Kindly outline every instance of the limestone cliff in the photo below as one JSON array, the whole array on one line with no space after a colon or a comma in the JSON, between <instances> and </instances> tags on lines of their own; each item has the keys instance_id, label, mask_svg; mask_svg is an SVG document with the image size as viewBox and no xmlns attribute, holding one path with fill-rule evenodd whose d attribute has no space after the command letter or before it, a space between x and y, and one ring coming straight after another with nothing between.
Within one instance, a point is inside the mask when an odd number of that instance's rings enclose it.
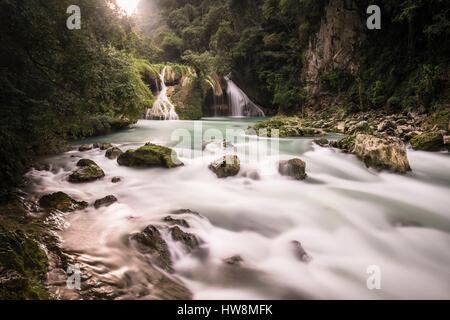
<instances>
[{"instance_id":1,"label":"limestone cliff","mask_svg":"<svg viewBox=\"0 0 450 320\"><path fill-rule=\"evenodd\" d=\"M322 75L329 73L336 69L352 74L356 73L359 67L358 60L355 51L358 45L364 38L364 24L359 14L357 6L354 0L330 0L328 4L325 8L324 16L322 18L319 31L313 36L305 53L305 64L302 71L302 80L306 83L305 90L309 96L317 96L322 90L320 79Z\"/></svg>"}]
</instances>

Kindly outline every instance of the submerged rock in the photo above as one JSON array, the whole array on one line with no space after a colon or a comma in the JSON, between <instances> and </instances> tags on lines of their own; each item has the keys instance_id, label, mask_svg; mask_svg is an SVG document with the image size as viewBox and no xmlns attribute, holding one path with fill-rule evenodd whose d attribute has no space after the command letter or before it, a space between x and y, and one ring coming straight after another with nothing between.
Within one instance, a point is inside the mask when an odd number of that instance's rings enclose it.
<instances>
[{"instance_id":1,"label":"submerged rock","mask_svg":"<svg viewBox=\"0 0 450 320\"><path fill-rule=\"evenodd\" d=\"M178 158L176 152L169 148L149 143L142 147L138 149L134 150L129 150L119 156L117 160L119 165L123 166L136 167L159 167L172 168L184 165Z\"/></svg>"},{"instance_id":2,"label":"submerged rock","mask_svg":"<svg viewBox=\"0 0 450 320\"><path fill-rule=\"evenodd\" d=\"M289 176L297 180L302 180L306 179L307 176L306 171L306 163L300 159L298 158L293 158L295 159L288 160L284 160L279 162L279 173L284 176Z\"/></svg>"},{"instance_id":3,"label":"submerged rock","mask_svg":"<svg viewBox=\"0 0 450 320\"><path fill-rule=\"evenodd\" d=\"M160 231L154 226L150 225L141 232L134 234L129 238L137 244L137 250L144 254L149 254L151 257L151 261L157 266L163 269L172 272L172 262L170 256L170 252L167 244L162 237Z\"/></svg>"},{"instance_id":4,"label":"submerged rock","mask_svg":"<svg viewBox=\"0 0 450 320\"><path fill-rule=\"evenodd\" d=\"M113 177L111 180L112 183L118 183L122 181L121 177Z\"/></svg>"},{"instance_id":5,"label":"submerged rock","mask_svg":"<svg viewBox=\"0 0 450 320\"><path fill-rule=\"evenodd\" d=\"M227 150L229 151L233 151L237 148L230 142L225 139L221 140L213 140L203 141L202 144L202 151L208 151L214 153Z\"/></svg>"},{"instance_id":6,"label":"submerged rock","mask_svg":"<svg viewBox=\"0 0 450 320\"><path fill-rule=\"evenodd\" d=\"M382 138L370 135L362 134L358 134L355 139L353 153L364 162L366 166L381 170L387 170L400 173L405 173L411 170L406 152L406 148L403 142L399 138L390 137Z\"/></svg>"},{"instance_id":7,"label":"submerged rock","mask_svg":"<svg viewBox=\"0 0 450 320\"><path fill-rule=\"evenodd\" d=\"M173 240L181 242L187 247L192 250L193 249L197 248L199 245L198 238L197 240L196 236L190 233L185 232L180 228L177 226L170 228L171 237L172 235Z\"/></svg>"},{"instance_id":8,"label":"submerged rock","mask_svg":"<svg viewBox=\"0 0 450 320\"><path fill-rule=\"evenodd\" d=\"M444 145L444 138L441 132L425 132L411 139L410 143L414 150L431 151L438 151L442 150L445 146Z\"/></svg>"},{"instance_id":9,"label":"submerged rock","mask_svg":"<svg viewBox=\"0 0 450 320\"><path fill-rule=\"evenodd\" d=\"M110 148L106 151L105 156L106 157L109 159L113 160L117 158L124 153L123 152L123 151L117 147L114 147Z\"/></svg>"},{"instance_id":10,"label":"submerged rock","mask_svg":"<svg viewBox=\"0 0 450 320\"><path fill-rule=\"evenodd\" d=\"M115 196L111 195L109 195L105 197L97 200L94 203L94 207L97 209L104 206L109 206L114 203L118 201L118 200Z\"/></svg>"},{"instance_id":11,"label":"submerged rock","mask_svg":"<svg viewBox=\"0 0 450 320\"><path fill-rule=\"evenodd\" d=\"M93 148L102 150L106 150L113 147L114 146L110 143L104 142L96 142L98 143L94 143Z\"/></svg>"},{"instance_id":12,"label":"submerged rock","mask_svg":"<svg viewBox=\"0 0 450 320\"><path fill-rule=\"evenodd\" d=\"M292 241L293 249L294 253L302 262L309 263L312 259L307 253L299 241Z\"/></svg>"},{"instance_id":13,"label":"submerged rock","mask_svg":"<svg viewBox=\"0 0 450 320\"><path fill-rule=\"evenodd\" d=\"M91 145L86 144L81 146L80 146L78 150L81 152L88 151L93 149L93 146Z\"/></svg>"},{"instance_id":14,"label":"submerged rock","mask_svg":"<svg viewBox=\"0 0 450 320\"><path fill-rule=\"evenodd\" d=\"M209 165L209 169L215 173L218 178L224 178L232 176L236 176L239 173L240 169L240 161L238 156L236 155L227 155L215 161Z\"/></svg>"},{"instance_id":15,"label":"submerged rock","mask_svg":"<svg viewBox=\"0 0 450 320\"><path fill-rule=\"evenodd\" d=\"M105 176L104 171L93 161L89 159L82 159L78 161L77 165L79 168L72 172L69 177L69 182L76 183L90 182L101 178Z\"/></svg>"},{"instance_id":16,"label":"submerged rock","mask_svg":"<svg viewBox=\"0 0 450 320\"><path fill-rule=\"evenodd\" d=\"M234 255L234 256L224 259L223 262L228 265L233 266L241 266L244 260L240 255Z\"/></svg>"},{"instance_id":17,"label":"submerged rock","mask_svg":"<svg viewBox=\"0 0 450 320\"><path fill-rule=\"evenodd\" d=\"M83 209L87 207L88 203L83 201L79 201L75 200L65 193L63 191L54 193L42 196L39 201L39 205L44 209L49 210L58 210L64 212L71 212Z\"/></svg>"}]
</instances>

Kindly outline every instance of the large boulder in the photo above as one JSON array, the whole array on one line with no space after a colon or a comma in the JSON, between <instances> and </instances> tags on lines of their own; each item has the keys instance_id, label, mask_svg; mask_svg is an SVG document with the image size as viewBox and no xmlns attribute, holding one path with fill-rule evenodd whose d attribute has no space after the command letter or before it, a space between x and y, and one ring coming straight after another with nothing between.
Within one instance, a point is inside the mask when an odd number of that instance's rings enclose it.
<instances>
[{"instance_id":1,"label":"large boulder","mask_svg":"<svg viewBox=\"0 0 450 320\"><path fill-rule=\"evenodd\" d=\"M69 177L69 182L76 183L90 182L101 178L105 176L104 172L94 161L87 159L82 159L76 164L79 168L72 172Z\"/></svg>"},{"instance_id":2,"label":"large boulder","mask_svg":"<svg viewBox=\"0 0 450 320\"><path fill-rule=\"evenodd\" d=\"M134 150L129 150L119 156L117 160L119 165L123 166L136 167L159 167L172 168L184 165L178 158L176 152L171 149L166 147L149 143L144 146L138 149Z\"/></svg>"},{"instance_id":3,"label":"large boulder","mask_svg":"<svg viewBox=\"0 0 450 320\"><path fill-rule=\"evenodd\" d=\"M444 139L442 133L438 132L425 132L411 139L410 143L414 150L431 151L439 151L445 147L444 144Z\"/></svg>"},{"instance_id":4,"label":"large boulder","mask_svg":"<svg viewBox=\"0 0 450 320\"><path fill-rule=\"evenodd\" d=\"M365 163L367 167L371 167L380 170L387 170L399 173L405 173L411 170L407 156L405 144L400 139L392 137L385 137L383 138L365 134L358 134L355 139L353 153Z\"/></svg>"},{"instance_id":5,"label":"large boulder","mask_svg":"<svg viewBox=\"0 0 450 320\"><path fill-rule=\"evenodd\" d=\"M235 176L239 173L240 169L240 160L238 156L236 155L227 155L215 161L209 165L209 169L215 173L218 178L224 178L232 176Z\"/></svg>"},{"instance_id":6,"label":"large boulder","mask_svg":"<svg viewBox=\"0 0 450 320\"><path fill-rule=\"evenodd\" d=\"M124 153L123 152L123 151L117 147L112 147L106 150L105 157L112 160L117 158Z\"/></svg>"},{"instance_id":7,"label":"large boulder","mask_svg":"<svg viewBox=\"0 0 450 320\"><path fill-rule=\"evenodd\" d=\"M170 252L167 244L159 231L155 226L150 225L141 232L134 234L130 238L136 245L137 250L143 254L150 255L152 263L161 268L168 271L173 271L172 266L172 262L170 256Z\"/></svg>"},{"instance_id":8,"label":"large boulder","mask_svg":"<svg viewBox=\"0 0 450 320\"><path fill-rule=\"evenodd\" d=\"M39 205L44 209L49 210L58 210L64 212L71 212L83 209L87 207L88 203L83 201L79 201L75 200L65 193L63 191L54 193L42 196L39 201Z\"/></svg>"},{"instance_id":9,"label":"large boulder","mask_svg":"<svg viewBox=\"0 0 450 320\"><path fill-rule=\"evenodd\" d=\"M297 180L302 180L306 179L307 176L306 171L306 163L300 159L298 158L293 158L295 159L288 160L284 160L279 162L279 173L282 175L291 177Z\"/></svg>"}]
</instances>

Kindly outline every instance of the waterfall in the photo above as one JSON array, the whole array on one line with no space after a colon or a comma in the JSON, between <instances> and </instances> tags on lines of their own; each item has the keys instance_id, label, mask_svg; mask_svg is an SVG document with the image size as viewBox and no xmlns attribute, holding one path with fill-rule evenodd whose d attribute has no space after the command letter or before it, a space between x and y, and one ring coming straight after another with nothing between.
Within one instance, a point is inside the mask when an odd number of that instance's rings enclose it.
<instances>
[{"instance_id":1,"label":"waterfall","mask_svg":"<svg viewBox=\"0 0 450 320\"><path fill-rule=\"evenodd\" d=\"M179 118L175 110L175 106L171 103L167 95L167 87L165 83L165 79L166 67L164 67L159 75L161 84L161 87L158 96L151 109L148 109L146 116L146 119L172 120L178 120Z\"/></svg>"},{"instance_id":2,"label":"waterfall","mask_svg":"<svg viewBox=\"0 0 450 320\"><path fill-rule=\"evenodd\" d=\"M231 111L231 116L235 117L254 116L265 116L265 115L261 108L248 98L248 97L229 77L225 77L227 84L227 90L228 100Z\"/></svg>"}]
</instances>

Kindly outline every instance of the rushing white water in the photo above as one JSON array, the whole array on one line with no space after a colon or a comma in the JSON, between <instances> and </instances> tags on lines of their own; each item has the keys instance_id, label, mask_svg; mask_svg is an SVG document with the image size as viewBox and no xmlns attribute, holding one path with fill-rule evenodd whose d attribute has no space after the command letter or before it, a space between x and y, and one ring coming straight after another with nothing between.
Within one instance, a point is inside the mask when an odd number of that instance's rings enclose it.
<instances>
[{"instance_id":1,"label":"rushing white water","mask_svg":"<svg viewBox=\"0 0 450 320\"><path fill-rule=\"evenodd\" d=\"M162 225L162 219L175 209L188 208L201 213L207 219L185 216L191 227L185 230L198 236L202 241L201 250L188 255L178 243L167 237L177 274L198 299L272 299L287 298L386 299L450 299L450 159L449 153L408 152L413 172L406 175L379 173L369 170L354 156L313 145L312 139L282 139L280 143L280 159L287 159L298 156L306 161L308 177L306 181L294 181L278 175L276 158L269 156L250 162L242 161L241 173L235 178L219 179L208 169L208 164L217 157L212 147L203 157L187 158L184 146L176 148L186 166L174 169L134 169L118 166L117 162L105 158L104 151L94 150L83 153L72 151L49 160L53 167L52 172L30 171L34 190L38 195L60 190L90 203L111 193L119 199L118 203L97 210L93 208L67 215L67 227L61 234L65 249L76 254L84 267L113 284L130 271L138 274L148 268L147 263L137 258L136 253L124 244L123 238L151 224ZM124 150L137 147L148 141L169 145L172 131L179 128L193 130L194 122L166 122L142 120L131 130L102 138L101 141L111 141ZM99 181L81 185L68 183L66 179L78 159L70 156L82 156L95 160L104 170L107 176ZM203 120L203 129L246 128L248 120ZM367 267L377 265L381 271L381 290L367 290ZM290 249L292 240L300 241L313 260L307 264L301 262ZM248 136L246 141L236 145L238 154L244 160L244 153L256 144L256 139ZM222 260L238 254L244 259L243 268L226 266ZM137 286L152 286L143 279L125 282L132 298ZM110 183L112 176L122 176L122 182L115 184Z\"/></svg>"},{"instance_id":2,"label":"rushing white water","mask_svg":"<svg viewBox=\"0 0 450 320\"><path fill-rule=\"evenodd\" d=\"M164 67L159 75L161 84L161 88L158 95L156 100L154 103L152 108L147 111L146 119L171 120L178 120L179 118L175 110L175 106L171 102L167 94L167 87L165 83L165 79L166 67Z\"/></svg>"},{"instance_id":3,"label":"rushing white water","mask_svg":"<svg viewBox=\"0 0 450 320\"><path fill-rule=\"evenodd\" d=\"M225 77L227 84L227 94L232 117L265 116L264 113L259 106L258 106L252 101L249 98L229 77Z\"/></svg>"}]
</instances>

